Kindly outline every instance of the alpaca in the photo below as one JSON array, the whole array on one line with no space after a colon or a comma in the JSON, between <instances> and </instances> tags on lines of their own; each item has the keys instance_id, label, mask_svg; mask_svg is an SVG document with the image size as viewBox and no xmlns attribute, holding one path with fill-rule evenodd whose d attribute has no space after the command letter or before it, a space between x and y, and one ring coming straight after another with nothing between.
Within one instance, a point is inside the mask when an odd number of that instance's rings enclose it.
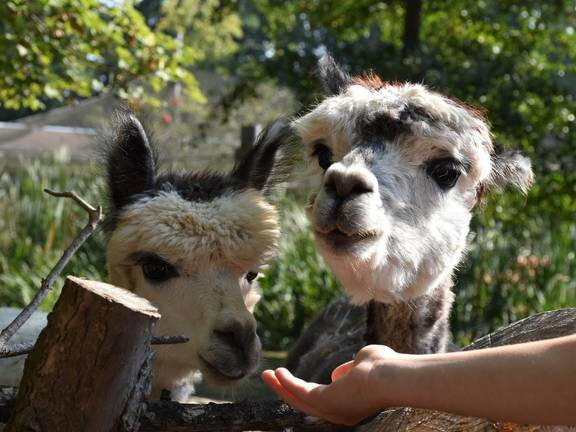
<instances>
[{"instance_id":1,"label":"alpaca","mask_svg":"<svg viewBox=\"0 0 576 432\"><path fill-rule=\"evenodd\" d=\"M430 353L446 351L449 337L448 317L453 300L452 273L464 254L473 209L487 188L511 185L526 193L533 180L530 160L516 152L504 151L493 144L487 122L479 111L434 92L419 84L384 82L374 74L352 77L327 55L319 63L320 76L329 95L308 113L294 120L292 124L306 149L320 185L319 189L311 195L306 211L313 231L317 248L350 297L351 305L345 300L336 300L305 332L289 356L288 367L309 379L314 368L309 362L322 362L323 371L316 379L327 382L332 367L347 359L365 343L385 344L402 353ZM320 352L331 353L333 360L313 360ZM323 337L321 328L328 331Z\"/></svg>"},{"instance_id":2,"label":"alpaca","mask_svg":"<svg viewBox=\"0 0 576 432\"><path fill-rule=\"evenodd\" d=\"M257 280L259 269L274 256L280 234L277 211L266 199L266 194L275 183L283 179L289 167L289 144L292 136L291 127L283 121L275 122L263 131L251 151L226 175L207 172L189 173L182 175L170 172L158 175L156 152L139 120L129 112L120 112L118 116L116 130L106 139L105 154L110 205L104 227L108 230L107 259L111 283L145 297L158 307L162 316L155 329L155 335L184 335L190 339L186 344L154 346L152 398L158 398L163 389L173 390L172 398L184 401L200 372L205 380L216 387L225 388L238 384L255 371L259 363L261 347L253 314L254 308L260 297ZM22 375L24 356L0 360L0 384L17 385ZM36 311L32 318L14 337L16 342L33 342L46 324L46 313ZM9 322L18 311L0 307L0 321Z\"/></svg>"},{"instance_id":3,"label":"alpaca","mask_svg":"<svg viewBox=\"0 0 576 432\"><path fill-rule=\"evenodd\" d=\"M146 298L158 307L162 316L155 330L156 335L185 335L191 339L186 344L154 347L153 376L153 397L199 371L210 384L223 387L237 383L254 372L258 365L261 347L252 313L259 298L257 283L258 270L274 255L280 233L277 213L274 207L266 201L264 192L284 173L287 152L283 151L291 136L291 127L285 122L274 123L261 133L255 146L227 176L206 172L181 175L173 173L157 174L156 152L140 122L131 113L119 114L118 126L107 147L106 154L109 194L112 207L108 217L109 241L106 249L111 283L132 291Z\"/></svg>"}]
</instances>

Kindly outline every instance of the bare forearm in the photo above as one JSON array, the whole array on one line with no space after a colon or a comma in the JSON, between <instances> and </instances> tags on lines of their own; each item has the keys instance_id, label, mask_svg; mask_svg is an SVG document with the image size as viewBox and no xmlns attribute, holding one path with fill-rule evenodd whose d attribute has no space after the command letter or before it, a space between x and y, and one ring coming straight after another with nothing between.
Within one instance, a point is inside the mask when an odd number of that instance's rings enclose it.
<instances>
[{"instance_id":1,"label":"bare forearm","mask_svg":"<svg viewBox=\"0 0 576 432\"><path fill-rule=\"evenodd\" d=\"M435 409L469 416L536 424L576 424L576 336L553 340L467 352L417 356L403 356L393 360L397 364L391 368L382 368L384 376L392 370L393 376L383 377L382 384L390 403L396 406L408 406Z\"/></svg>"}]
</instances>

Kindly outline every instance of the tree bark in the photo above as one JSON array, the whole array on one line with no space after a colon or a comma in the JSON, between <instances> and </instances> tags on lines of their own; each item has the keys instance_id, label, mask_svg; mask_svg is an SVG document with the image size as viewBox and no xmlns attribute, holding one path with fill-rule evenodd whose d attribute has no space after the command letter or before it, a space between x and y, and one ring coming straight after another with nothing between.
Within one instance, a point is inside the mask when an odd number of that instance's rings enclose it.
<instances>
[{"instance_id":1,"label":"tree bark","mask_svg":"<svg viewBox=\"0 0 576 432\"><path fill-rule=\"evenodd\" d=\"M224 432L261 431L278 431L287 428L303 431L325 432L332 431L344 431L352 429L341 426L336 426L316 417L307 416L293 409L283 401L272 400L268 401L244 401L235 403L219 404L211 403L203 405L189 405L166 401L156 402L148 404L147 410L141 419L142 425L140 431L145 432L161 431L182 432Z\"/></svg>"},{"instance_id":2,"label":"tree bark","mask_svg":"<svg viewBox=\"0 0 576 432\"><path fill-rule=\"evenodd\" d=\"M405 0L405 13L404 20L403 43L403 54L406 55L414 51L419 47L420 41L419 36L420 32L421 20L422 0Z\"/></svg>"},{"instance_id":3,"label":"tree bark","mask_svg":"<svg viewBox=\"0 0 576 432\"><path fill-rule=\"evenodd\" d=\"M93 432L114 431L136 431L139 425L138 419L144 405L143 401L150 389L150 361L152 355L150 345L153 325L160 317L156 309L147 301L125 290L103 283L68 277L60 297L48 319L48 324L39 337L34 349L27 359L12 418L6 428L5 432L26 431L58 432L75 431Z\"/></svg>"}]
</instances>

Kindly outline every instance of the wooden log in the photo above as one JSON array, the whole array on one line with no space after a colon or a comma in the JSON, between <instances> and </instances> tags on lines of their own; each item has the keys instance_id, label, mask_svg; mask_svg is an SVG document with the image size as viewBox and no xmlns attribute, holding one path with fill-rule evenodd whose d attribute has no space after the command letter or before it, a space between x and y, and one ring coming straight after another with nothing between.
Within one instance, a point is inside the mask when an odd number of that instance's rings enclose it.
<instances>
[{"instance_id":1,"label":"wooden log","mask_svg":"<svg viewBox=\"0 0 576 432\"><path fill-rule=\"evenodd\" d=\"M333 431L343 431L347 428L331 425L321 420L298 413L280 401L247 401L230 404L187 405L172 402L162 401L150 403L140 419L143 432L159 431L188 432L211 432L253 430L270 431L289 427L294 430ZM444 431L448 432L465 431L550 432L576 430L576 428L517 425L509 423L496 423L480 419L459 416L435 411L407 408L386 410L373 420L355 429L360 432L401 431ZM571 308L542 313L514 323L476 341L465 349L475 349L544 339L576 333L576 308ZM4 388L0 387L0 422L13 405L14 388Z\"/></svg>"},{"instance_id":2,"label":"wooden log","mask_svg":"<svg viewBox=\"0 0 576 432\"><path fill-rule=\"evenodd\" d=\"M559 426L552 427L548 426L522 425L510 423L493 422L482 419L460 416L442 412L420 409L400 408L384 411L368 424L358 428L358 432L375 432L396 431L400 432L417 431L441 431L450 432L469 431L473 432L495 431L520 432L553 431L576 430L576 428ZM534 315L509 325L479 339L463 350L478 349L548 339L576 333L576 308L567 308Z\"/></svg>"},{"instance_id":3,"label":"wooden log","mask_svg":"<svg viewBox=\"0 0 576 432\"><path fill-rule=\"evenodd\" d=\"M293 409L283 401L272 400L268 401L245 401L234 403L219 404L211 403L203 405L190 405L167 401L156 402L148 404L147 410L141 419L142 425L140 431L145 432L165 431L178 432L224 432L261 431L277 431L296 428L300 431L326 432L331 431L346 431L351 429L346 427L333 425L319 418L307 416Z\"/></svg>"},{"instance_id":4,"label":"wooden log","mask_svg":"<svg viewBox=\"0 0 576 432\"><path fill-rule=\"evenodd\" d=\"M48 319L48 325L41 333L33 351L28 356L13 415L5 431L77 432L132 431L137 430L139 416L144 405L143 400L150 390L150 360L152 355L150 345L153 325L160 317L156 308L147 301L125 290L103 283L68 277L60 297Z\"/></svg>"}]
</instances>

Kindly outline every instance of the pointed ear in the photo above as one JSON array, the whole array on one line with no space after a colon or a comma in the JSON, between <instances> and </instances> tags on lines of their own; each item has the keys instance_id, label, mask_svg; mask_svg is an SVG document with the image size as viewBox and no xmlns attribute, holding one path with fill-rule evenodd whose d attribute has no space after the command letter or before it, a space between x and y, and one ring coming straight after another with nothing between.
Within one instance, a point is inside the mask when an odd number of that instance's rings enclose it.
<instances>
[{"instance_id":1,"label":"pointed ear","mask_svg":"<svg viewBox=\"0 0 576 432\"><path fill-rule=\"evenodd\" d=\"M530 159L519 152L515 151L507 151L497 148L495 152L491 155L492 165L492 171L486 182L486 186L493 187L493 186L503 188L510 185L518 189L523 193L527 193L534 180L534 176L531 165Z\"/></svg>"},{"instance_id":2,"label":"pointed ear","mask_svg":"<svg viewBox=\"0 0 576 432\"><path fill-rule=\"evenodd\" d=\"M339 65L336 62L330 55L326 54L318 61L318 72L325 89L329 96L338 95L347 89L353 82L353 78Z\"/></svg>"},{"instance_id":3,"label":"pointed ear","mask_svg":"<svg viewBox=\"0 0 576 432\"><path fill-rule=\"evenodd\" d=\"M106 156L106 163L108 179L108 188L113 207L117 210L132 202L135 196L144 192L154 186L156 163L156 155L149 142L146 132L139 120L131 112L119 112L117 117L115 130L107 149Z\"/></svg>"},{"instance_id":4,"label":"pointed ear","mask_svg":"<svg viewBox=\"0 0 576 432\"><path fill-rule=\"evenodd\" d=\"M285 120L277 120L266 127L259 135L254 146L246 156L235 167L229 176L243 188L248 187L260 190L268 189L271 185L285 180L292 166L294 150L294 143L296 136L289 122Z\"/></svg>"}]
</instances>

